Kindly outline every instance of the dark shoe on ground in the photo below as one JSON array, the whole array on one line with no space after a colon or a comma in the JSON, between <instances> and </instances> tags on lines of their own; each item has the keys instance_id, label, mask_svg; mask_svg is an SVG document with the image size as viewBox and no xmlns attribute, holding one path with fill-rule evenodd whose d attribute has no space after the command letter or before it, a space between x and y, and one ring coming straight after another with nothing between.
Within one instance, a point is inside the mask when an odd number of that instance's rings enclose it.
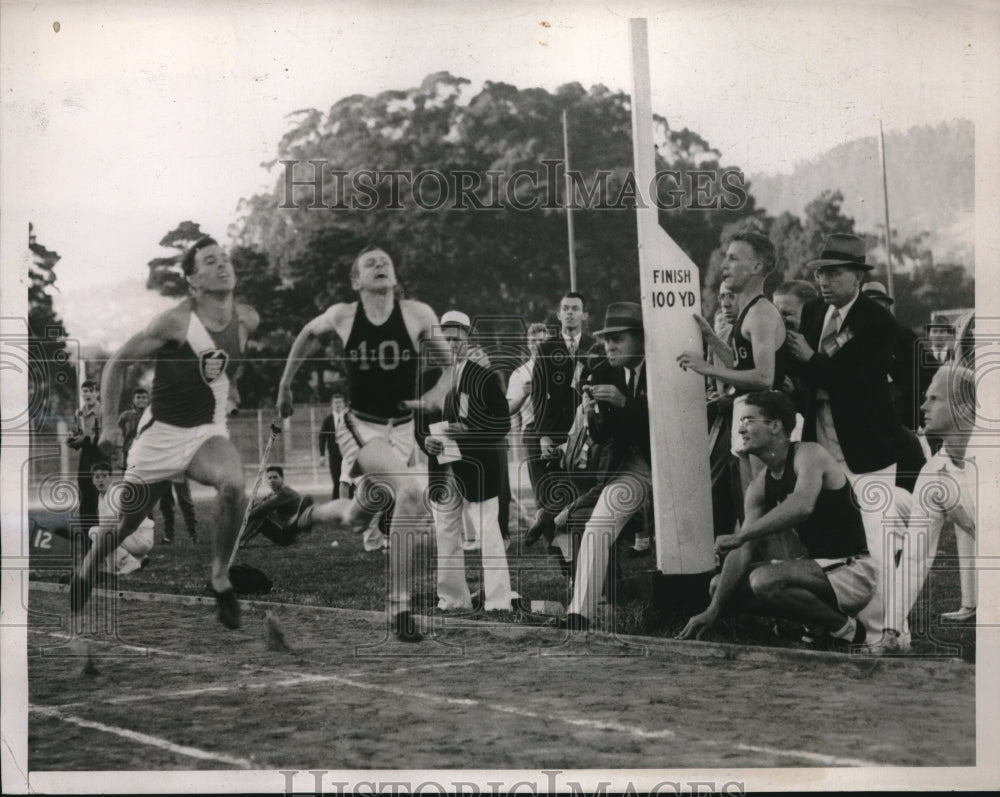
<instances>
[{"instance_id":1,"label":"dark shoe on ground","mask_svg":"<svg viewBox=\"0 0 1000 797\"><path fill-rule=\"evenodd\" d=\"M404 611L397 614L393 617L391 629L393 634L401 641L411 643L416 643L421 641L423 637L418 628L415 620L409 611Z\"/></svg>"},{"instance_id":2,"label":"dark shoe on ground","mask_svg":"<svg viewBox=\"0 0 1000 797\"><path fill-rule=\"evenodd\" d=\"M652 550L650 546L642 549L630 548L628 550L628 556L634 558L646 557L652 554Z\"/></svg>"},{"instance_id":3,"label":"dark shoe on ground","mask_svg":"<svg viewBox=\"0 0 1000 797\"><path fill-rule=\"evenodd\" d=\"M555 619L550 625L555 628L574 631L588 631L590 628L589 620L584 616L574 613L569 613L564 617Z\"/></svg>"},{"instance_id":4,"label":"dark shoe on ground","mask_svg":"<svg viewBox=\"0 0 1000 797\"><path fill-rule=\"evenodd\" d=\"M530 547L536 543L542 536L549 525L545 520L541 519L535 521L528 530L525 535L523 541L524 547Z\"/></svg>"},{"instance_id":5,"label":"dark shoe on ground","mask_svg":"<svg viewBox=\"0 0 1000 797\"><path fill-rule=\"evenodd\" d=\"M217 604L217 616L220 622L226 627L230 629L236 629L240 628L241 623L239 603L235 595L234 591L231 587L221 592L217 591L210 585Z\"/></svg>"}]
</instances>

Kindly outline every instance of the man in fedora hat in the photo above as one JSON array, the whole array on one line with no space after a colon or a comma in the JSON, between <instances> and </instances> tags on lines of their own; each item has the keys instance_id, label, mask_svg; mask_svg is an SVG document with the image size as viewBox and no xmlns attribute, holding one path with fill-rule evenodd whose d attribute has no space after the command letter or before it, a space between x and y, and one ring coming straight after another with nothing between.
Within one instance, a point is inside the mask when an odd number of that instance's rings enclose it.
<instances>
[{"instance_id":1,"label":"man in fedora hat","mask_svg":"<svg viewBox=\"0 0 1000 797\"><path fill-rule=\"evenodd\" d=\"M901 648L907 644L897 631L885 628L886 612L883 588L894 564L884 519L894 507L893 489L896 476L898 443L902 433L890 391L889 378L898 325L887 310L861 292L865 276L874 267L866 262L864 239L852 234L830 234L819 259L810 262L821 297L803 306L800 332L787 332L792 370L807 386L803 440L820 442L845 471L860 502L869 549L879 571L875 596L859 617L865 624L869 640ZM878 506L869 503L874 496Z\"/></svg>"},{"instance_id":2,"label":"man in fedora hat","mask_svg":"<svg viewBox=\"0 0 1000 797\"><path fill-rule=\"evenodd\" d=\"M918 410L919 401L915 401L915 377L918 352L918 337L915 332L897 321L896 330L897 334L890 373L892 394L899 417L904 426L912 430L919 426ZM877 281L867 281L863 286L861 293L889 311L895 301L889 294L884 284ZM920 390L921 395L926 385L921 385Z\"/></svg>"},{"instance_id":3,"label":"man in fedora hat","mask_svg":"<svg viewBox=\"0 0 1000 797\"><path fill-rule=\"evenodd\" d=\"M616 302L607 307L604 327L594 334L605 343L609 370L608 383L587 385L583 392L583 404L594 443L610 445L609 477L584 528L578 555L573 594L566 617L557 622L558 627L587 631L594 616L607 571L610 549L631 517L643 509L651 494L650 444L644 344L641 305L631 302Z\"/></svg>"}]
</instances>

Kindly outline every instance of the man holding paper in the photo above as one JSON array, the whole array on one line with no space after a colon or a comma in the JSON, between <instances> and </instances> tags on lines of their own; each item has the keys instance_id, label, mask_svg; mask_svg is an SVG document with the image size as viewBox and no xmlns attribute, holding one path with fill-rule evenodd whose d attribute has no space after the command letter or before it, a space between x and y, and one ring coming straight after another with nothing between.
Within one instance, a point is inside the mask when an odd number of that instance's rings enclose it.
<instances>
[{"instance_id":1,"label":"man holding paper","mask_svg":"<svg viewBox=\"0 0 1000 797\"><path fill-rule=\"evenodd\" d=\"M483 606L485 610L510 610L513 597L505 550L498 519L501 472L497 448L511 428L507 401L498 375L468 358L471 321L465 313L453 310L442 315L441 332L453 352L454 375L443 405L443 421L430 427L430 434L424 442L425 451L440 464L447 465L441 484L444 488L434 490L432 505L436 532L438 609L472 609L472 600L466 580L462 545L463 517L475 530L474 538L481 541L483 568Z\"/></svg>"}]
</instances>

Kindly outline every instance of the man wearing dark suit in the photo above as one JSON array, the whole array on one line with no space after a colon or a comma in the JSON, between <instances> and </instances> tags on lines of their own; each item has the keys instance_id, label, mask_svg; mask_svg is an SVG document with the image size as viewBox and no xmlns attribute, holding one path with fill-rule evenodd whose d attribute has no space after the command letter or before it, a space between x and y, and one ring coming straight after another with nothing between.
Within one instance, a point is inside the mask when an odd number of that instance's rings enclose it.
<instances>
[{"instance_id":1,"label":"man wearing dark suit","mask_svg":"<svg viewBox=\"0 0 1000 797\"><path fill-rule=\"evenodd\" d=\"M890 390L889 378L898 325L888 311L860 292L865 274L874 267L865 263L865 241L851 234L831 234L819 259L810 262L822 297L803 306L801 333L788 332L792 371L810 388L805 406L803 440L820 442L842 466L861 505L869 550L878 570L878 584L872 601L860 614L871 641L881 640L886 621L883 587L894 561L885 535L890 526L883 519L893 511L898 445L902 433Z\"/></svg>"},{"instance_id":2,"label":"man wearing dark suit","mask_svg":"<svg viewBox=\"0 0 1000 797\"><path fill-rule=\"evenodd\" d=\"M558 457L557 447L566 441L580 398L579 390L586 367L588 354L595 343L594 338L582 331L587 314L584 296L577 292L570 292L561 297L558 315L561 326L560 334L540 342L532 373L531 392L534 419L532 433L526 436L529 476L538 504L545 500L537 486L545 473L547 460ZM552 525L544 520L545 515L539 515L525 536L524 544L531 546L543 533L551 543L553 532ZM553 517L562 507L548 507Z\"/></svg>"},{"instance_id":3,"label":"man wearing dark suit","mask_svg":"<svg viewBox=\"0 0 1000 797\"><path fill-rule=\"evenodd\" d=\"M320 464L328 464L332 482L332 498L336 499L342 497L347 498L351 497L351 487L350 483L341 479L342 462L343 458L336 440L337 429L344 421L344 416L348 408L343 390L335 390L330 399L331 413L324 418L318 437Z\"/></svg>"},{"instance_id":4,"label":"man wearing dark suit","mask_svg":"<svg viewBox=\"0 0 1000 797\"><path fill-rule=\"evenodd\" d=\"M610 549L631 517L642 510L651 493L649 421L641 306L630 301L608 305L604 328L595 334L605 341L608 364L612 367L606 384L591 384L583 395L584 406L593 441L609 446L609 479L602 490L582 535L577 561L573 595L566 617L557 625L574 630L587 630L594 616L607 572Z\"/></svg>"},{"instance_id":5,"label":"man wearing dark suit","mask_svg":"<svg viewBox=\"0 0 1000 797\"><path fill-rule=\"evenodd\" d=\"M434 427L424 441L424 450L441 464L450 462L449 488L444 495L437 494L432 505L437 547L437 577L438 607L443 610L472 608L472 600L465 577L462 543L463 522L468 521L476 530L474 537L481 541L483 568L483 606L484 610L510 610L513 597L504 544L499 527L500 459L496 451L511 428L508 407L500 376L468 358L471 323L467 314L452 310L441 316L441 331L452 350L454 366L453 383L443 402L444 427ZM457 459L449 459L448 443L457 445Z\"/></svg>"}]
</instances>

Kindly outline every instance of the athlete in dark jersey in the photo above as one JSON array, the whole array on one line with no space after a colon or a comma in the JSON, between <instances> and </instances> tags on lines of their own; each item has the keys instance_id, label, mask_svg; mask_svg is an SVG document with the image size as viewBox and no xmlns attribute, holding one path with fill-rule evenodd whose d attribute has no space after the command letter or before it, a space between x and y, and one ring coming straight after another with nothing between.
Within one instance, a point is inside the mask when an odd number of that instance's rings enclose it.
<instances>
[{"instance_id":1,"label":"athlete in dark jersey","mask_svg":"<svg viewBox=\"0 0 1000 797\"><path fill-rule=\"evenodd\" d=\"M819 490L813 510L809 516L795 525L795 530L810 558L844 558L868 553L862 517L849 483L846 479L839 488ZM783 474L776 478L769 469L765 469L764 500L765 512L775 508L794 492L798 476L794 466L797 443L790 443Z\"/></svg>"},{"instance_id":2,"label":"athlete in dark jersey","mask_svg":"<svg viewBox=\"0 0 1000 797\"><path fill-rule=\"evenodd\" d=\"M130 449L125 481L133 486L131 491L122 491L118 530L93 547L75 573L71 586L71 607L76 614L84 610L97 569L111 550L134 531L178 473L218 489L218 521L213 528L213 557L210 583L217 599L219 620L230 629L240 627L240 610L227 573L236 542L244 500L243 470L239 454L228 438L225 423L227 404L238 359L260 318L253 309L234 301L235 273L225 251L208 236L195 243L182 257L182 267L192 294L175 307L157 316L148 327L125 343L105 365L103 383L106 396L121 395L126 369L134 363L156 359L151 404L145 410ZM116 409L110 400L104 408L105 426L100 445L109 456L122 444L122 429L114 422Z\"/></svg>"},{"instance_id":3,"label":"athlete in dark jersey","mask_svg":"<svg viewBox=\"0 0 1000 797\"><path fill-rule=\"evenodd\" d=\"M874 595L876 571L866 549L863 523L842 469L827 451L815 443L791 443L789 436L794 427L795 411L790 399L775 390L748 394L739 426L747 451L760 457L767 467L752 481L746 495L746 521L738 533L716 538L716 551L727 553L708 609L690 619L679 638L699 637L713 624L728 601L735 597L745 610L764 615L795 619L824 630L843 643L863 642L865 628L853 618ZM761 561L759 544L770 537L795 530L807 554L797 558Z\"/></svg>"},{"instance_id":4,"label":"athlete in dark jersey","mask_svg":"<svg viewBox=\"0 0 1000 797\"><path fill-rule=\"evenodd\" d=\"M426 477L409 469L408 462L415 443L411 410L401 408L403 402L414 402L418 391L417 375L419 346L423 343L436 350L435 365L450 361L450 352L441 337L434 338L438 320L431 307L421 302L396 298L396 273L390 256L378 246L366 247L352 264L351 281L359 296L358 301L333 304L326 312L307 323L294 342L279 387L278 409L283 418L293 414L292 384L300 364L319 344L320 338L332 332L343 340L351 385L351 410L345 414L346 422L338 430L337 442L344 457L344 466L361 477L354 500L338 499L310 507L290 522L297 528L344 527L363 530L386 503L375 498L374 486L387 485L394 499L395 517L389 524L390 576L389 602L392 629L401 641L418 641L422 638L409 611L414 564L411 560L413 541L399 536L414 533L413 519L421 516ZM453 375L449 367L443 374L434 394L440 402Z\"/></svg>"},{"instance_id":5,"label":"athlete in dark jersey","mask_svg":"<svg viewBox=\"0 0 1000 797\"><path fill-rule=\"evenodd\" d=\"M389 420L404 420L411 417L411 412L401 408L400 402L416 398L419 353L414 345L404 320L400 303L397 299L387 321L379 325L372 323L364 312L357 312L345 345L346 364L348 373L351 405L356 415L364 420L383 423Z\"/></svg>"},{"instance_id":6,"label":"athlete in dark jersey","mask_svg":"<svg viewBox=\"0 0 1000 797\"><path fill-rule=\"evenodd\" d=\"M753 371L756 367L753 343L743 333L744 322L750 310L761 300L768 301L762 294L758 294L743 308L732 328L730 343L734 356L733 365L733 370L740 371ZM784 339L774 354L774 366L770 389L779 389L784 381L787 368L787 359L786 344ZM750 391L736 386L736 395L743 395Z\"/></svg>"}]
</instances>

